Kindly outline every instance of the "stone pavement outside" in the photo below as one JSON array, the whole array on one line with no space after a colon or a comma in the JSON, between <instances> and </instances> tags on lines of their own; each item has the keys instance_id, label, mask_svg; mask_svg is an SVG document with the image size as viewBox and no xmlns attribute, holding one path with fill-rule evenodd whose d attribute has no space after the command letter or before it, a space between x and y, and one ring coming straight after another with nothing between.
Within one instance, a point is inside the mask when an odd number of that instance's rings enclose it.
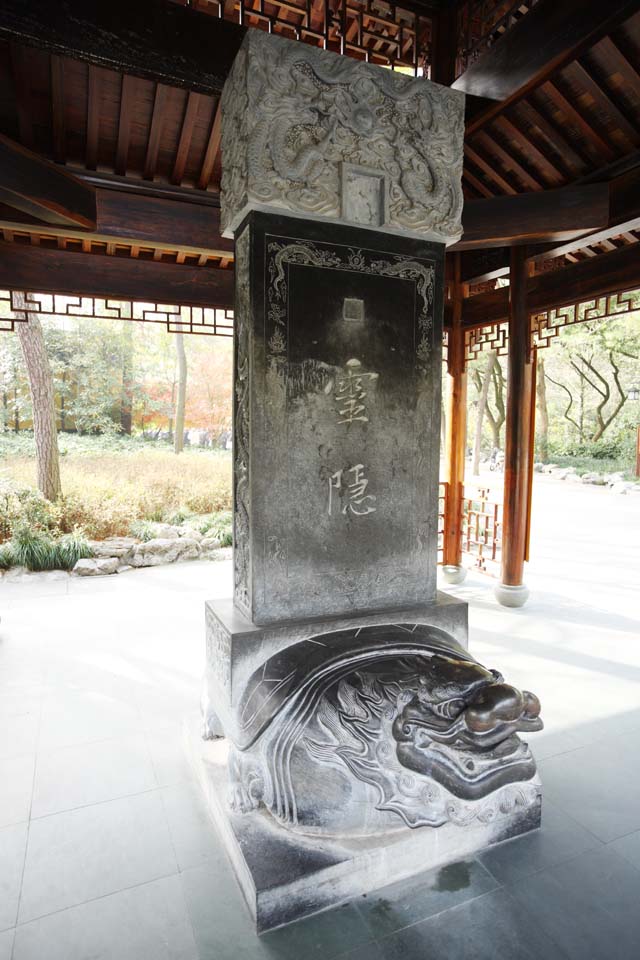
<instances>
[{"instance_id":1,"label":"stone pavement outside","mask_svg":"<svg viewBox=\"0 0 640 960\"><path fill-rule=\"evenodd\" d=\"M536 476L529 604L520 610L499 609L487 578L474 574L452 591L470 601L471 647L478 659L540 695L547 729L532 739L544 786L543 828L536 834L506 843L465 862L450 865L258 939L182 754L182 718L193 714L199 699L204 633L204 599L230 592L230 563L198 562L141 570L95 580L41 578L0 587L0 960L328 960L335 957L352 960L556 960L632 960L640 955L640 638L639 624L640 498Z\"/></svg>"}]
</instances>

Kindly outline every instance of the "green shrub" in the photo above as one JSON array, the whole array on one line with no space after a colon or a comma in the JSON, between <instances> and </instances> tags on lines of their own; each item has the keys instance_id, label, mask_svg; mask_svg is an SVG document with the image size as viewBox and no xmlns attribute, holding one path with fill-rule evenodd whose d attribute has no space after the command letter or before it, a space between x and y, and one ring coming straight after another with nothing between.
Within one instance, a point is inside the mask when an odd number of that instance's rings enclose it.
<instances>
[{"instance_id":1,"label":"green shrub","mask_svg":"<svg viewBox=\"0 0 640 960\"><path fill-rule=\"evenodd\" d=\"M93 556L93 551L90 547L86 537L81 532L76 530L68 534L64 535L54 544L55 562L55 569L72 570L79 559L85 559Z\"/></svg>"},{"instance_id":2,"label":"green shrub","mask_svg":"<svg viewBox=\"0 0 640 960\"><path fill-rule=\"evenodd\" d=\"M149 520L139 520L134 522L130 525L129 534L143 542L147 542L155 538L156 534L153 529Z\"/></svg>"},{"instance_id":3,"label":"green shrub","mask_svg":"<svg viewBox=\"0 0 640 960\"><path fill-rule=\"evenodd\" d=\"M16 525L11 543L12 549L16 564L33 571L43 571L55 569L56 554L54 541L48 534L32 528L27 523L20 523Z\"/></svg>"},{"instance_id":4,"label":"green shrub","mask_svg":"<svg viewBox=\"0 0 640 960\"><path fill-rule=\"evenodd\" d=\"M222 511L216 515L213 522L206 532L220 541L221 546L232 546L233 542L233 517L231 511Z\"/></svg>"},{"instance_id":5,"label":"green shrub","mask_svg":"<svg viewBox=\"0 0 640 960\"><path fill-rule=\"evenodd\" d=\"M67 534L55 541L48 533L33 529L24 523L17 525L11 543L3 545L8 560L12 559L10 565L23 566L32 571L71 570L79 559L91 557L93 553L84 535L78 531Z\"/></svg>"},{"instance_id":6,"label":"green shrub","mask_svg":"<svg viewBox=\"0 0 640 960\"><path fill-rule=\"evenodd\" d=\"M0 546L0 570L7 570L15 565L15 559L12 547L10 543L5 543Z\"/></svg>"}]
</instances>

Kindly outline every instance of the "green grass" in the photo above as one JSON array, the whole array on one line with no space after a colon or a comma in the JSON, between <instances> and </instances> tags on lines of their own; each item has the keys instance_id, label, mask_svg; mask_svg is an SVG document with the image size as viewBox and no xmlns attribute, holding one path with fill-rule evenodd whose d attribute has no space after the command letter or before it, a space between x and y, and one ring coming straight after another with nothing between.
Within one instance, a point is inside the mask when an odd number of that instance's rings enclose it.
<instances>
[{"instance_id":1,"label":"green grass","mask_svg":"<svg viewBox=\"0 0 640 960\"><path fill-rule=\"evenodd\" d=\"M579 475L587 473L598 473L602 474L623 473L626 479L631 480L635 479L627 458L598 458L591 456L550 456L548 461L562 467L574 467Z\"/></svg>"}]
</instances>

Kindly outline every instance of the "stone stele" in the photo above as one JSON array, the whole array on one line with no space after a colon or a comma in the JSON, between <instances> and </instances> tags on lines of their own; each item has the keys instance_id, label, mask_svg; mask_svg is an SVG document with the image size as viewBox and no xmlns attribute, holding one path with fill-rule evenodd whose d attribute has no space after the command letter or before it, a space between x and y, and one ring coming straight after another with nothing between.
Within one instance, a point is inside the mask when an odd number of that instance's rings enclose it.
<instances>
[{"instance_id":1,"label":"stone stele","mask_svg":"<svg viewBox=\"0 0 640 960\"><path fill-rule=\"evenodd\" d=\"M540 825L541 787L525 736L541 728L539 700L479 663L467 649L467 605L436 591L442 319L445 245L460 235L463 99L454 91L250 29L223 93L223 222L235 239L234 542L234 599L206 604L206 678L203 705L204 736L189 736L198 776L259 930L269 929L396 880L409 877Z\"/></svg>"},{"instance_id":2,"label":"stone stele","mask_svg":"<svg viewBox=\"0 0 640 960\"><path fill-rule=\"evenodd\" d=\"M249 209L280 211L308 219L320 217L398 234L418 236L447 244L455 242L461 236L464 95L457 91L257 30L248 30L222 94L222 162L221 219L224 236L232 236Z\"/></svg>"}]
</instances>

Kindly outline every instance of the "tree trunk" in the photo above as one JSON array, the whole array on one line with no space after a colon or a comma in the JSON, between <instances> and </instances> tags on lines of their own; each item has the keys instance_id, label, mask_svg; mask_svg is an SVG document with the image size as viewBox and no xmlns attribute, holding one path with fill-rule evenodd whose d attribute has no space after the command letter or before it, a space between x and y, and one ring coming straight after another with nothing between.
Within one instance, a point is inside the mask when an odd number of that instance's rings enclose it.
<instances>
[{"instance_id":1,"label":"tree trunk","mask_svg":"<svg viewBox=\"0 0 640 960\"><path fill-rule=\"evenodd\" d=\"M53 379L45 344L41 323L37 315L29 312L27 322L16 323L16 328L27 370L33 409L33 422L36 453L38 488L46 499L53 501L57 500L61 494L61 488ZM18 309L29 309L23 296L16 295L18 302Z\"/></svg>"},{"instance_id":2,"label":"tree trunk","mask_svg":"<svg viewBox=\"0 0 640 960\"><path fill-rule=\"evenodd\" d=\"M497 354L496 350L490 350L487 355L486 367L484 377L478 399L474 442L473 463L472 471L474 476L478 476L480 472L480 462L482 442L482 431L483 421L487 404L493 368L496 362Z\"/></svg>"},{"instance_id":3,"label":"tree trunk","mask_svg":"<svg viewBox=\"0 0 640 960\"><path fill-rule=\"evenodd\" d=\"M125 320L123 334L122 379L122 385L120 411L120 423L123 433L130 436L132 431L133 391L133 337L134 329L132 321Z\"/></svg>"},{"instance_id":4,"label":"tree trunk","mask_svg":"<svg viewBox=\"0 0 640 960\"><path fill-rule=\"evenodd\" d=\"M544 360L538 353L537 360L537 377L536 386L538 415L537 426L537 436L538 454L541 461L546 463L548 460L548 431L549 421L546 394L546 387L544 365Z\"/></svg>"},{"instance_id":5,"label":"tree trunk","mask_svg":"<svg viewBox=\"0 0 640 960\"><path fill-rule=\"evenodd\" d=\"M177 399L175 417L174 450L176 454L182 452L184 445L185 408L187 376L187 362L184 344L184 334L177 332L175 336L176 349L178 361L178 380Z\"/></svg>"}]
</instances>

